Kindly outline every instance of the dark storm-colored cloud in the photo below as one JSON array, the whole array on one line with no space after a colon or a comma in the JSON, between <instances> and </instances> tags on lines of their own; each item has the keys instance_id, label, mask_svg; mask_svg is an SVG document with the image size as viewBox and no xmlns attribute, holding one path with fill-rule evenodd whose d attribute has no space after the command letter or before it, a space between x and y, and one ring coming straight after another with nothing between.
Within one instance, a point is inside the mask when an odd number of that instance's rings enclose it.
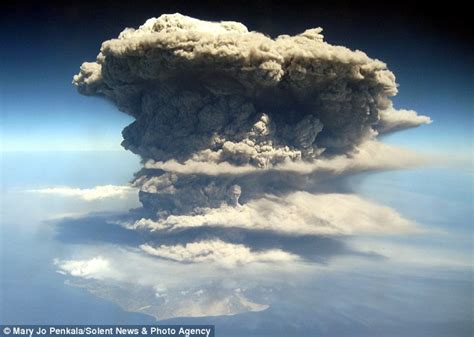
<instances>
[{"instance_id":1,"label":"dark storm-colored cloud","mask_svg":"<svg viewBox=\"0 0 474 337\"><path fill-rule=\"evenodd\" d=\"M273 39L261 33L251 32L242 24L235 22L207 22L176 14L150 19L138 29L127 28L115 39L105 41L95 62L83 64L73 82L82 94L104 96L113 101L119 108L137 119L123 131L123 146L140 155L150 168L164 168L165 172L144 171L136 176L135 185L141 189L140 198L145 207L160 217L193 212L200 207L238 206L240 201L261 196L280 185L286 193L301 190L300 176L325 165L336 172L382 166L374 160L360 157L359 153L369 153L372 159L378 156L366 148L379 132L416 126L431 121L427 117L395 110L389 98L397 93L395 77L383 62L369 57L364 53L325 43L321 28L309 29L295 36L283 35ZM172 168L187 162L188 166L208 165L203 171L188 174ZM286 172L279 176L281 184L265 178L267 169ZM242 175L253 171L260 172L258 180ZM376 146L375 151L382 154L387 150ZM292 170L281 169L292 164ZM222 172L226 177L213 177ZM315 165L313 170L304 165ZM207 174L208 168L215 173Z\"/></svg>"},{"instance_id":2,"label":"dark storm-colored cloud","mask_svg":"<svg viewBox=\"0 0 474 337\"><path fill-rule=\"evenodd\" d=\"M314 159L324 152L337 153L346 151L370 137L382 113L392 107L389 98L397 93L395 78L383 62L371 59L364 53L325 43L319 27L292 37L283 35L274 40L260 33L250 32L241 24L233 22L212 23L177 15L164 15L157 19L151 19L137 30L125 29L118 38L104 42L96 63L83 63L80 75L75 76L74 82L83 94L103 95L113 100L121 109L138 119L124 131L124 146L148 159L161 160L174 159L185 160L194 155L205 156L210 160L227 161L238 165L247 164L263 167L287 160ZM427 121L413 119L413 123L421 124Z\"/></svg>"}]
</instances>

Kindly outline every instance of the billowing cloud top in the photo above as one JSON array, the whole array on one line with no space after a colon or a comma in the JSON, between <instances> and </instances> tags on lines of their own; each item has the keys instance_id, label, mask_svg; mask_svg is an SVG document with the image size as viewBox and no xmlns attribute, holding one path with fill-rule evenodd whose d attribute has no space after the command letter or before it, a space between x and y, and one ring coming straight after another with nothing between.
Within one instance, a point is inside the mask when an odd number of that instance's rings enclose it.
<instances>
[{"instance_id":1,"label":"billowing cloud top","mask_svg":"<svg viewBox=\"0 0 474 337\"><path fill-rule=\"evenodd\" d=\"M263 167L288 160L313 159L324 153L328 154L345 152L373 135L381 118L383 130L410 127L429 122L429 117L421 118L414 113L397 115L389 98L397 93L395 77L383 62L369 58L366 53L324 43L320 28L310 29L296 36L283 35L274 39L257 32L250 32L242 24L234 22L207 22L176 14L150 19L138 29L125 29L118 38L104 42L96 62L82 64L80 73L73 80L81 93L107 96L121 109L138 119L124 131L124 146L146 158L156 160L178 159L185 160L195 156L242 165L248 164Z\"/></svg>"},{"instance_id":2,"label":"billowing cloud top","mask_svg":"<svg viewBox=\"0 0 474 337\"><path fill-rule=\"evenodd\" d=\"M331 78L358 81L362 80L371 87L387 95L394 95L396 91L395 78L382 62L370 59L365 53L358 51L353 52L343 47L330 45L324 42L321 28L310 29L299 35L291 37L286 35L280 36L274 40L260 33L250 32L242 24L234 22L207 22L176 14L150 19L137 30L125 29L118 38L104 42L96 64L86 63L75 81L85 93L106 92L117 89L120 85L135 84L144 80L164 80L172 76L193 75L213 75L230 76L222 80L227 86L223 88L211 76L201 79L214 90L238 90L241 85L255 93L255 89L278 85L285 80L291 89L311 91ZM234 80L234 88L224 82Z\"/></svg>"}]
</instances>

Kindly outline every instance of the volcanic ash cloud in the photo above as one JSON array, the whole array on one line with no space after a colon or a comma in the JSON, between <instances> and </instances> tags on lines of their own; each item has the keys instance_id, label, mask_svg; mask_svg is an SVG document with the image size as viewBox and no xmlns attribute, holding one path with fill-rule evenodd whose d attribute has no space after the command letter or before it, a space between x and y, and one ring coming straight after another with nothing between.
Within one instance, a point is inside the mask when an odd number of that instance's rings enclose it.
<instances>
[{"instance_id":1,"label":"volcanic ash cloud","mask_svg":"<svg viewBox=\"0 0 474 337\"><path fill-rule=\"evenodd\" d=\"M201 208L239 207L242 203L268 194L281 195L304 190L309 177L307 166L321 167L322 162L334 162L334 158L357 158L357 153L367 144L376 142L376 135L428 123L430 119L413 111L395 109L390 98L398 92L395 77L383 62L369 58L363 51L352 51L344 47L331 45L324 41L321 28L310 29L296 36L282 35L273 39L261 33L251 32L242 24L235 22L207 22L175 14L150 19L138 29L127 28L116 38L103 43L96 62L84 63L73 81L81 94L104 96L114 102L120 110L134 117L135 121L123 130L123 146L139 155L147 165L136 177L135 185L140 188L140 200L153 218L165 218L173 214L196 214ZM165 168L187 165L194 167L196 163L204 163L211 173L182 169L178 172ZM290 171L281 168L293 165ZM301 172L296 168L305 166Z\"/></svg>"},{"instance_id":2,"label":"volcanic ash cloud","mask_svg":"<svg viewBox=\"0 0 474 337\"><path fill-rule=\"evenodd\" d=\"M354 252L342 242L346 236L415 233L419 227L391 209L344 191L342 179L333 178L360 171L399 168L419 164L420 156L380 143L376 136L430 123L430 118L409 110L396 110L390 98L398 92L395 77L383 62L369 58L366 54L324 42L321 28L310 29L296 36L283 35L273 39L235 22L207 22L175 14L150 19L138 29L127 28L115 39L105 41L95 62L83 64L73 81L81 94L105 97L136 120L123 131L123 146L142 157L144 166L133 179L144 208L116 221L126 228L139 231L142 241L133 249L118 249L114 254L107 245L98 256L84 260L57 259L58 272L76 277L73 283L114 301L128 310L148 313L159 319L172 317L228 315L267 309L280 296L287 296L288 283L297 275L312 278L314 262L329 256Z\"/></svg>"}]
</instances>

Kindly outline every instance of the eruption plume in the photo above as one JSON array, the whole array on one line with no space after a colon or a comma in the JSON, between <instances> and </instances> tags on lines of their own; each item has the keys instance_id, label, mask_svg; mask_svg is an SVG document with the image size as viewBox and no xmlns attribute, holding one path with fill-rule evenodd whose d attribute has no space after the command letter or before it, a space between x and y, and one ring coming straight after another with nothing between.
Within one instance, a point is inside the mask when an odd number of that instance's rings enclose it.
<instances>
[{"instance_id":1,"label":"eruption plume","mask_svg":"<svg viewBox=\"0 0 474 337\"><path fill-rule=\"evenodd\" d=\"M324 41L321 28L310 29L295 36L282 35L273 39L261 33L249 31L238 22L208 22L176 14L150 19L138 29L127 28L115 39L105 41L95 62L83 64L73 81L81 94L101 96L111 101L122 111L134 117L135 121L123 130L123 147L141 156L144 166L133 179L144 209L138 217L118 222L129 230L143 231L145 240L132 255L147 254L147 258L157 259L161 269L180 267L179 272L187 274L194 268L208 268L216 281L209 289L206 277L185 287L172 278L156 291L156 279L146 273L138 282L155 289L155 298L131 303L127 297L106 295L132 311L144 310L158 318L181 316L202 316L264 310L269 305L258 280L247 289L261 289L252 293L235 289L234 284L245 284L249 275L265 274L268 270L261 266L270 264L284 275L289 265L295 265L324 252L324 243L336 250L345 248L334 237L352 235L406 233L418 230L417 225L390 209L339 189L337 177L361 171L403 167L419 164L419 155L379 143L377 135L430 123L430 118L409 110L395 110L390 98L398 92L395 77L383 62L370 58L363 52L332 45ZM113 272L111 267L98 274L94 260L59 264L62 272L87 269L86 277L100 280L112 274L122 282L121 289L129 289L128 273ZM138 264L117 265L116 269L136 268ZM245 277L225 271L236 267ZM184 295L191 292L195 297L192 302ZM203 292L200 286L213 291ZM279 280L273 276L262 279Z\"/></svg>"},{"instance_id":2,"label":"eruption plume","mask_svg":"<svg viewBox=\"0 0 474 337\"><path fill-rule=\"evenodd\" d=\"M397 93L395 78L383 62L369 58L366 54L324 42L321 28L310 29L296 36L281 35L274 39L257 32L249 32L244 25L234 22L207 22L176 14L150 19L138 29L126 29L116 38L103 43L96 62L83 64L73 81L82 94L103 96L114 102L118 108L137 119L124 129L122 145L140 156L148 167L137 174L134 184L141 189L140 200L146 208L159 217L194 212L201 207L219 207L223 204L237 206L240 200L248 200L262 194L302 189L300 181L303 174L297 169L289 173L284 167L294 163L318 163L338 156L353 157L360 146L374 139L379 132L387 132L431 122L429 118L406 110L396 111L389 98ZM206 163L213 173L197 172L180 173L165 168L169 163L193 165ZM268 182L278 182L279 188Z\"/></svg>"}]
</instances>

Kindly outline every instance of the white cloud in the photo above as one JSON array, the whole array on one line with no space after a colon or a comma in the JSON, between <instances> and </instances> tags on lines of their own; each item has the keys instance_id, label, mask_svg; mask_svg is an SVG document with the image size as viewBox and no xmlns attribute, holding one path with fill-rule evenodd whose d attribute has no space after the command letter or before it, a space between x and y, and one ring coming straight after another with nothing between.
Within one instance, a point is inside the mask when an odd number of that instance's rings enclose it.
<instances>
[{"instance_id":1,"label":"white cloud","mask_svg":"<svg viewBox=\"0 0 474 337\"><path fill-rule=\"evenodd\" d=\"M103 185L85 189L70 187L54 187L38 189L29 190L28 192L51 195L55 195L59 196L79 198L86 201L93 201L105 199L110 198L118 198L123 199L132 194L136 194L137 190L130 186Z\"/></svg>"},{"instance_id":2,"label":"white cloud","mask_svg":"<svg viewBox=\"0 0 474 337\"><path fill-rule=\"evenodd\" d=\"M330 158L318 159L311 161L288 161L282 164L260 168L250 165L237 166L226 162L216 162L209 158L203 158L203 156L197 156L182 163L175 160L171 160L164 162L156 162L150 159L145 165L146 168L155 168L170 172L185 174L202 174L211 176L224 175L242 175L260 172L274 171L289 172L303 174L308 174L320 172L331 173L335 175L368 170L395 169L418 166L428 162L431 159L416 152L389 145L376 141L367 141L357 147L355 151L349 155L340 155Z\"/></svg>"},{"instance_id":3,"label":"white cloud","mask_svg":"<svg viewBox=\"0 0 474 337\"><path fill-rule=\"evenodd\" d=\"M110 264L108 260L102 257L98 256L88 260L63 260L55 259L54 264L59 268L58 272L65 274L69 274L76 277L101 279L102 278L111 272Z\"/></svg>"},{"instance_id":4,"label":"white cloud","mask_svg":"<svg viewBox=\"0 0 474 337\"><path fill-rule=\"evenodd\" d=\"M217 239L215 240L208 240L197 242L187 243L184 245L176 245L172 246L164 245L154 247L148 244L142 245L139 247L147 253L156 256L180 262L195 263L214 263L226 267L236 267L234 266L255 263L278 263L293 262L299 260L298 256L278 249L274 249L262 251L252 251L247 247L241 244L232 244Z\"/></svg>"},{"instance_id":5,"label":"white cloud","mask_svg":"<svg viewBox=\"0 0 474 337\"><path fill-rule=\"evenodd\" d=\"M269 307L268 299L258 295L262 284L266 289L285 284L285 276L292 274L303 275L302 268L307 268L306 263L299 259L292 263L251 263L233 266L239 267L230 271L231 265L205 262L201 263L181 263L168 259L157 259L154 255L144 254L142 250L125 248L116 245L78 246L74 247L78 256L96 256L92 258L65 260L56 259L55 264L61 274L75 276L67 279L68 284L86 289L96 296L113 301L128 311L145 313L160 319L179 317L190 317L231 315L253 311L260 311ZM260 259L266 261L272 258Z\"/></svg>"},{"instance_id":6,"label":"white cloud","mask_svg":"<svg viewBox=\"0 0 474 337\"><path fill-rule=\"evenodd\" d=\"M416 232L420 230L416 224L404 218L394 210L388 207L382 206L352 194L312 194L305 192L296 192L283 197L268 195L250 201L243 205L231 206L225 204L218 208L205 208L196 214L188 215L172 215L160 220L142 219L129 226L131 228L145 228L153 230L173 230L203 226L220 227L235 227L253 230L265 230L274 231L290 235L344 235L367 234L382 234Z\"/></svg>"},{"instance_id":7,"label":"white cloud","mask_svg":"<svg viewBox=\"0 0 474 337\"><path fill-rule=\"evenodd\" d=\"M430 117L422 115L418 115L416 111L411 110L407 110L403 109L397 110L390 106L388 109L379 111L379 115L380 119L377 125L377 131L381 134L393 132L404 129L412 128L417 127L423 124L429 124L433 122Z\"/></svg>"}]
</instances>

